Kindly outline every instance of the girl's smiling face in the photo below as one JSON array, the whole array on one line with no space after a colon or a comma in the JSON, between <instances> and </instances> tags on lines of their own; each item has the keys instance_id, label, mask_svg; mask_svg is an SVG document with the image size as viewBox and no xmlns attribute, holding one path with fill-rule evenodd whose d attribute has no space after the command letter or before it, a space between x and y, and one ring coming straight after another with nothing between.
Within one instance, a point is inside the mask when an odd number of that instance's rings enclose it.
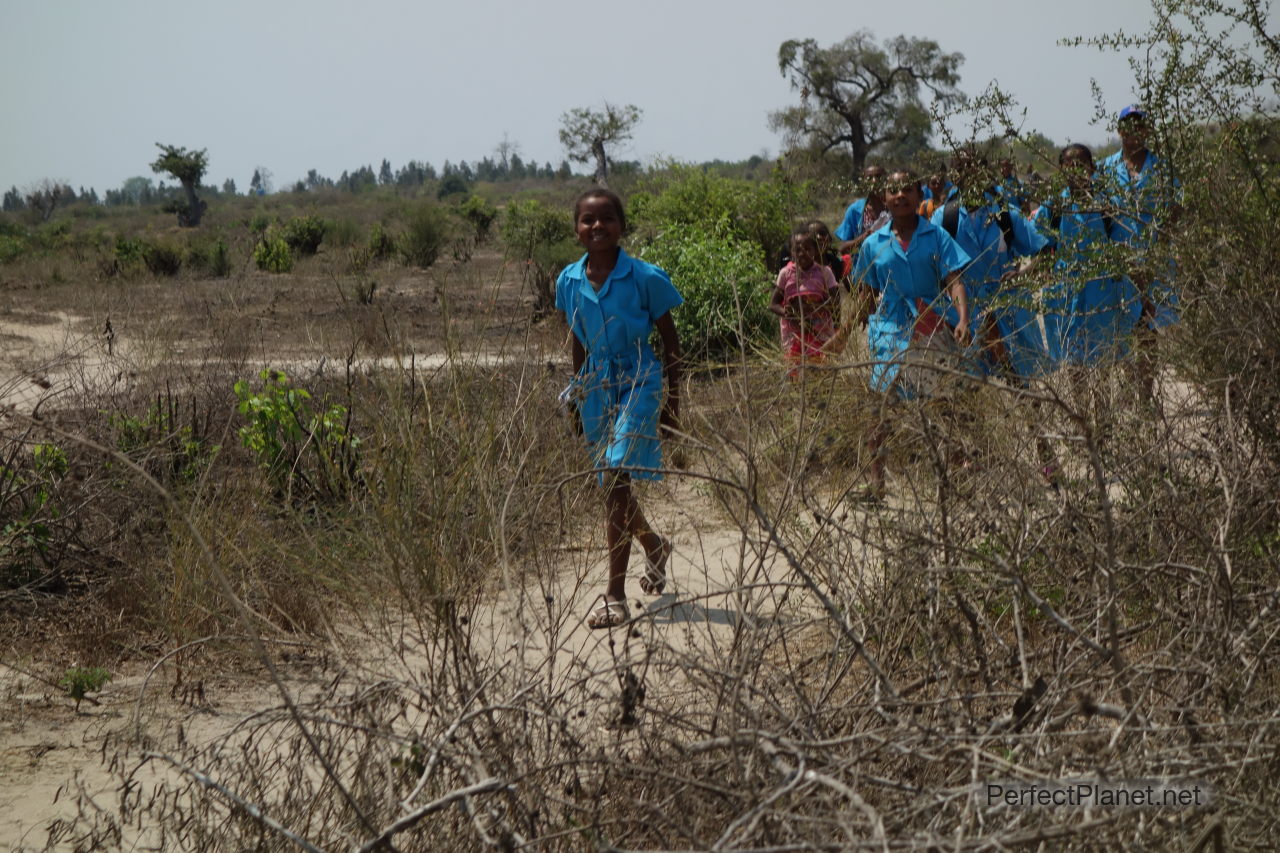
<instances>
[{"instance_id":1,"label":"girl's smiling face","mask_svg":"<svg viewBox=\"0 0 1280 853\"><path fill-rule=\"evenodd\" d=\"M1061 166L1069 186L1072 190L1079 191L1087 189L1091 183L1095 168L1092 158L1083 152L1074 150L1067 153L1062 159Z\"/></svg>"},{"instance_id":2,"label":"girl's smiling face","mask_svg":"<svg viewBox=\"0 0 1280 853\"><path fill-rule=\"evenodd\" d=\"M794 239L792 249L792 255L796 265L799 269L807 271L815 264L817 256L816 240L807 234L806 238Z\"/></svg>"},{"instance_id":3,"label":"girl's smiling face","mask_svg":"<svg viewBox=\"0 0 1280 853\"><path fill-rule=\"evenodd\" d=\"M910 216L915 214L921 202L921 194L918 183L909 173L895 172L887 179L885 194L885 204L888 211L895 219Z\"/></svg>"},{"instance_id":4,"label":"girl's smiling face","mask_svg":"<svg viewBox=\"0 0 1280 853\"><path fill-rule=\"evenodd\" d=\"M575 225L577 239L589 252L604 251L616 248L622 236L622 223L614 204L609 198L602 196L591 196L584 199L579 203Z\"/></svg>"}]
</instances>

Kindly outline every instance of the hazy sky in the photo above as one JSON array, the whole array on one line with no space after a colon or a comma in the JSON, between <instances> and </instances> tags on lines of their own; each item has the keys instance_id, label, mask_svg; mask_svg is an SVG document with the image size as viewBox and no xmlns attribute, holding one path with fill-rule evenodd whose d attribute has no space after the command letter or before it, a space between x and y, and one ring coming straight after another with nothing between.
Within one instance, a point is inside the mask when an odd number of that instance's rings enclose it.
<instances>
[{"instance_id":1,"label":"hazy sky","mask_svg":"<svg viewBox=\"0 0 1280 853\"><path fill-rule=\"evenodd\" d=\"M149 176L155 141L209 150L208 184L232 177L243 192L257 164L271 169L278 187L288 186L312 168L329 177L387 158L396 169L408 161L478 160L508 135L526 161L559 163L564 155L557 136L560 115L572 107L635 103L645 111L631 144L617 154L623 159L735 160L779 149L779 139L767 126L767 113L798 100L777 69L777 47L788 38L813 38L825 46L867 27L881 40L895 34L934 38L944 50L964 53L961 88L972 95L995 79L1027 108L1027 126L1060 141L1102 142L1108 131L1092 124L1091 77L1097 79L1112 113L1134 98L1126 57L1055 44L1059 37L1146 28L1150 10L1145 0L922 0L910 3L821 0L802 2L651 0L635 3L349 0L219 0L203 3L138 0L0 0L0 190L50 178L102 192L137 174Z\"/></svg>"}]
</instances>

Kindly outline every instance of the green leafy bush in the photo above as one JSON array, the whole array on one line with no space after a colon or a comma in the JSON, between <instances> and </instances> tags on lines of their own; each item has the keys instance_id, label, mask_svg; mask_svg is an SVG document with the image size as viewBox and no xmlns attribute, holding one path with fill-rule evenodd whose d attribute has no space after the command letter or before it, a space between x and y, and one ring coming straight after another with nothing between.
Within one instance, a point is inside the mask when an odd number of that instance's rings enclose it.
<instances>
[{"instance_id":1,"label":"green leafy bush","mask_svg":"<svg viewBox=\"0 0 1280 853\"><path fill-rule=\"evenodd\" d=\"M653 178L643 190L631 195L629 216L640 229L660 230L670 225L695 226L705 232L720 232L754 243L763 259L770 258L789 237L796 220L805 214L810 190L809 183L796 183L777 173L766 181L751 181L720 176L700 167L673 164Z\"/></svg>"},{"instance_id":2,"label":"green leafy bush","mask_svg":"<svg viewBox=\"0 0 1280 853\"><path fill-rule=\"evenodd\" d=\"M335 498L347 495L357 478L357 451L362 441L350 433L348 408L336 404L316 408L307 389L293 386L285 372L265 368L260 374L261 388L254 390L246 380L236 381L234 388L239 410L249 421L239 432L242 445L254 453L279 495L303 499Z\"/></svg>"},{"instance_id":3,"label":"green leafy bush","mask_svg":"<svg viewBox=\"0 0 1280 853\"><path fill-rule=\"evenodd\" d=\"M393 256L396 251L395 241L392 235L385 229L381 223L375 223L371 230L368 245L368 253L371 260L384 260Z\"/></svg>"},{"instance_id":4,"label":"green leafy bush","mask_svg":"<svg viewBox=\"0 0 1280 853\"><path fill-rule=\"evenodd\" d=\"M423 204L414 209L410 214L400 240L400 251L407 264L425 269L433 265L448 244L451 234L449 215L443 208L432 204Z\"/></svg>"},{"instance_id":5,"label":"green leafy bush","mask_svg":"<svg viewBox=\"0 0 1280 853\"><path fill-rule=\"evenodd\" d=\"M493 224L498 215L498 209L485 199L476 195L471 195L459 208L459 213L471 226L475 240L479 243L483 243L489 238Z\"/></svg>"},{"instance_id":6,"label":"green leafy bush","mask_svg":"<svg viewBox=\"0 0 1280 853\"><path fill-rule=\"evenodd\" d=\"M550 207L535 199L510 202L506 209L501 232L508 256L524 262L522 272L525 283L533 292L535 299L535 313L544 313L551 310L554 304L553 282L561 269L581 255L582 250L574 238L571 211Z\"/></svg>"},{"instance_id":7,"label":"green leafy bush","mask_svg":"<svg viewBox=\"0 0 1280 853\"><path fill-rule=\"evenodd\" d=\"M279 236L268 234L263 237L255 248L254 259L258 269L274 273L286 273L292 271L294 260L288 244Z\"/></svg>"},{"instance_id":8,"label":"green leafy bush","mask_svg":"<svg viewBox=\"0 0 1280 853\"><path fill-rule=\"evenodd\" d=\"M158 399L142 417L119 412L109 413L108 420L116 448L133 459L153 477L166 485L194 482L209 468L221 448L199 429L193 412L190 424L180 423L176 398L170 397L165 400Z\"/></svg>"},{"instance_id":9,"label":"green leafy bush","mask_svg":"<svg viewBox=\"0 0 1280 853\"><path fill-rule=\"evenodd\" d=\"M321 218L313 215L292 218L280 228L280 236L290 248L295 257L305 257L315 254L326 235L329 225Z\"/></svg>"},{"instance_id":10,"label":"green leafy bush","mask_svg":"<svg viewBox=\"0 0 1280 853\"><path fill-rule=\"evenodd\" d=\"M142 254L143 261L148 270L155 276L173 277L181 270L183 259L183 250L177 246L169 243L154 243L145 245Z\"/></svg>"},{"instance_id":11,"label":"green leafy bush","mask_svg":"<svg viewBox=\"0 0 1280 853\"><path fill-rule=\"evenodd\" d=\"M78 712L80 704L86 697L88 693L98 692L111 678L109 671L100 667L70 667L65 673L59 684L76 703L76 708Z\"/></svg>"},{"instance_id":12,"label":"green leafy bush","mask_svg":"<svg viewBox=\"0 0 1280 853\"><path fill-rule=\"evenodd\" d=\"M437 199L444 200L452 196L469 192L470 187L468 183L464 178L454 172L453 174L445 175L440 181L437 188Z\"/></svg>"},{"instance_id":13,"label":"green leafy bush","mask_svg":"<svg viewBox=\"0 0 1280 853\"><path fill-rule=\"evenodd\" d=\"M70 469L66 453L57 445L43 443L34 445L29 467L19 465L19 444L11 444L0 466L0 561L0 588L17 588L36 581L53 558L50 552L54 542L54 524L62 516L56 498L57 489Z\"/></svg>"},{"instance_id":14,"label":"green leafy bush","mask_svg":"<svg viewBox=\"0 0 1280 853\"><path fill-rule=\"evenodd\" d=\"M359 223L349 218L341 217L327 223L327 227L324 239L326 245L342 248L350 248L359 245L362 240L363 231Z\"/></svg>"},{"instance_id":15,"label":"green leafy bush","mask_svg":"<svg viewBox=\"0 0 1280 853\"><path fill-rule=\"evenodd\" d=\"M638 256L665 269L686 301L673 313L686 357L692 362L719 361L733 358L743 346L762 339L773 324L773 315L768 311L769 275L753 242L735 234L727 224L709 230L693 225L672 225L639 249Z\"/></svg>"},{"instance_id":16,"label":"green leafy bush","mask_svg":"<svg viewBox=\"0 0 1280 853\"><path fill-rule=\"evenodd\" d=\"M214 242L209 254L208 271L213 277L224 278L229 276L232 270L232 264L227 244L221 237Z\"/></svg>"},{"instance_id":17,"label":"green leafy bush","mask_svg":"<svg viewBox=\"0 0 1280 853\"><path fill-rule=\"evenodd\" d=\"M0 263L8 263L13 261L22 256L26 248L26 241L18 237L5 234L0 234Z\"/></svg>"}]
</instances>

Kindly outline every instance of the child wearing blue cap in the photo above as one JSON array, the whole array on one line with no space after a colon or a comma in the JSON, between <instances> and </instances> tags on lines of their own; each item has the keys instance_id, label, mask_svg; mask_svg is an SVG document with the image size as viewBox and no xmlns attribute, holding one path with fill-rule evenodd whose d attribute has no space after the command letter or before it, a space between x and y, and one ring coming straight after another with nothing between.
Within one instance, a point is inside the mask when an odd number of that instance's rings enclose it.
<instances>
[{"instance_id":1,"label":"child wearing blue cap","mask_svg":"<svg viewBox=\"0 0 1280 853\"><path fill-rule=\"evenodd\" d=\"M1148 149L1150 126L1146 110L1140 104L1130 104L1120 111L1117 126L1122 149L1101 162L1101 170L1106 192L1116 209L1116 238L1136 251L1136 262L1132 276L1142 293L1142 321L1136 341L1142 393L1151 398L1153 378L1150 358L1155 342L1152 332L1177 323L1179 298L1169 281L1175 272L1172 258L1165 252L1156 251L1156 247L1167 240L1167 230L1179 217L1178 182L1170 171L1168 163Z\"/></svg>"}]
</instances>

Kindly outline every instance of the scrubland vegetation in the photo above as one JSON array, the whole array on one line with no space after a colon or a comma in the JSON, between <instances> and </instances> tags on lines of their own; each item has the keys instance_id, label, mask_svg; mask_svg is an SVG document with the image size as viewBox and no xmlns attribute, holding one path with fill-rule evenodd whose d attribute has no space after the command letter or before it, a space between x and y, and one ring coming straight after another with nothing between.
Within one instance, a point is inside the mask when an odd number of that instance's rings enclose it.
<instances>
[{"instance_id":1,"label":"scrubland vegetation","mask_svg":"<svg viewBox=\"0 0 1280 853\"><path fill-rule=\"evenodd\" d=\"M160 207L66 206L46 221L18 212L0 218L0 276L6 323L75 316L74 348L3 377L6 400L50 383L0 417L0 598L12 665L43 667L91 694L123 659L152 659L177 691L225 670L260 673L278 688L274 702L213 739L162 740L147 728L144 707L101 746L115 793L68 790L77 810L44 829L51 848L112 849L139 837L179 850L426 850L1265 849L1275 842L1280 728L1280 324L1276 122L1255 95L1278 82L1274 43L1246 67L1214 61L1211 33L1169 45L1157 30L1146 103L1161 120L1159 146L1180 171L1186 212L1174 240L1183 322L1160 339L1156 400L1142 403L1129 366L1053 377L1023 389L992 381L951 404L908 404L895 414L890 503L877 509L851 500L865 479L863 436L873 419L864 346L790 384L773 355L766 263L797 220L836 217L849 197L841 182L779 164L766 178L668 163L613 179L631 202L630 250L667 268L688 300L677 320L693 368L675 492L736 543L731 589L706 607L729 615L716 643L687 642L674 621L643 617L588 656L567 661L557 650L584 613L559 592L600 563L598 505L587 458L564 420L548 416L568 373L550 303L555 270L575 256L567 210L582 180L548 177L506 187L484 182L441 200L433 183L354 194L325 188L250 198L211 195L200 229L176 229ZM1073 779L1184 782L1212 788L1212 803L1192 809L1009 809L986 804L985 784ZM286 684L290 662L334 658L305 692ZM1040 478L1036 439L1052 444L1064 473L1052 489ZM706 593L685 587L668 608Z\"/></svg>"}]
</instances>

